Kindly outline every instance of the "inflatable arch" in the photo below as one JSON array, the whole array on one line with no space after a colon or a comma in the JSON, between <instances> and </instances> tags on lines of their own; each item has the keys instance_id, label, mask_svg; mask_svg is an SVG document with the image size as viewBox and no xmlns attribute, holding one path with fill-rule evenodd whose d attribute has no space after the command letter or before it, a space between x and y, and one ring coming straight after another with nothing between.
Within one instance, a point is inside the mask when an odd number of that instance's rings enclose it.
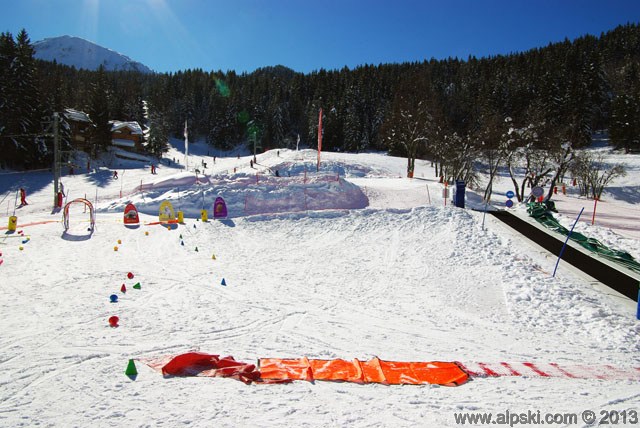
<instances>
[{"instance_id":1,"label":"inflatable arch","mask_svg":"<svg viewBox=\"0 0 640 428\"><path fill-rule=\"evenodd\" d=\"M90 221L90 227L93 232L95 225L95 213L94 208L90 201L86 199L82 198L77 198L67 203L64 208L63 213L63 224L66 232L69 228L69 208L72 204L77 203L81 203L85 205L89 209Z\"/></svg>"},{"instance_id":2,"label":"inflatable arch","mask_svg":"<svg viewBox=\"0 0 640 428\"><path fill-rule=\"evenodd\" d=\"M174 209L171 203L167 199L160 204L159 211L159 221L171 221L176 219Z\"/></svg>"}]
</instances>

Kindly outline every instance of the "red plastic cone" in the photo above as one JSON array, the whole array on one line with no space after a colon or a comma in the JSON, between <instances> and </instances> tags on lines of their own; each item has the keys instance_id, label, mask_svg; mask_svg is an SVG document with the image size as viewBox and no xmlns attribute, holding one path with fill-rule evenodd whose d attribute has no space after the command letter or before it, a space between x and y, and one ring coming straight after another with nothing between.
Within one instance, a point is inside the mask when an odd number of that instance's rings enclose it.
<instances>
[{"instance_id":1,"label":"red plastic cone","mask_svg":"<svg viewBox=\"0 0 640 428\"><path fill-rule=\"evenodd\" d=\"M120 291L123 293L126 293L126 288L125 284L122 284Z\"/></svg>"},{"instance_id":2,"label":"red plastic cone","mask_svg":"<svg viewBox=\"0 0 640 428\"><path fill-rule=\"evenodd\" d=\"M119 317L115 316L111 316L108 321L110 326L113 327L118 327Z\"/></svg>"}]
</instances>

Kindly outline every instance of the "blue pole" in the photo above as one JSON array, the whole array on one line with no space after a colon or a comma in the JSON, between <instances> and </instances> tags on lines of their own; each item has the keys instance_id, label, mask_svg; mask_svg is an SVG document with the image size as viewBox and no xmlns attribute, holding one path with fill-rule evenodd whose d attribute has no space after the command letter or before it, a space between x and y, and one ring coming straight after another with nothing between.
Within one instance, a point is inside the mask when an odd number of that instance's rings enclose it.
<instances>
[{"instance_id":1,"label":"blue pole","mask_svg":"<svg viewBox=\"0 0 640 428\"><path fill-rule=\"evenodd\" d=\"M584 207L583 207L577 217L565 241L558 257L558 259L555 266L554 271L552 276L555 277L556 271L559 264L559 262L563 254L566 247L568 241L574 229L574 228L578 221L581 215L584 210Z\"/></svg>"},{"instance_id":2,"label":"blue pole","mask_svg":"<svg viewBox=\"0 0 640 428\"><path fill-rule=\"evenodd\" d=\"M637 315L637 319L640 320L640 291L639 289L638 298Z\"/></svg>"}]
</instances>

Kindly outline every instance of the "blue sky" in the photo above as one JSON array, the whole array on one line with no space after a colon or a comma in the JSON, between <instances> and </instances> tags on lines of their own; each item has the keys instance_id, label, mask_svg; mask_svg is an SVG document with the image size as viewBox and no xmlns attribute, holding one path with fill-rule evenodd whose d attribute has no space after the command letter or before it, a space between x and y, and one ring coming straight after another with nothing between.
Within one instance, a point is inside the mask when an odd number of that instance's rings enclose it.
<instances>
[{"instance_id":1,"label":"blue sky","mask_svg":"<svg viewBox=\"0 0 640 428\"><path fill-rule=\"evenodd\" d=\"M49 37L64 35L81 37L126 55L159 72L169 72L189 69L251 71L260 67L281 64L305 73L320 69L352 68L364 64L392 63L454 57L465 59L471 54L477 57L518 52L587 34L599 35L621 24L640 22L640 0L165 0L0 0L0 31L16 34L24 27L33 42Z\"/></svg>"}]
</instances>

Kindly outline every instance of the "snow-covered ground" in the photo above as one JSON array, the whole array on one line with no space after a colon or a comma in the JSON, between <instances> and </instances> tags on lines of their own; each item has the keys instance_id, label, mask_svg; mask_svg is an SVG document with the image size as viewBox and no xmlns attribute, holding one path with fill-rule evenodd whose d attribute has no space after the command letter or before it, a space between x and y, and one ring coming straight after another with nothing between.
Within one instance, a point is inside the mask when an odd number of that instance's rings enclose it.
<instances>
[{"instance_id":1,"label":"snow-covered ground","mask_svg":"<svg viewBox=\"0 0 640 428\"><path fill-rule=\"evenodd\" d=\"M61 212L52 212L53 194L50 172L0 174L0 226L5 227L14 210L16 189L26 187L29 205L15 209L20 234L0 234L0 288L5 296L0 303L0 426L120 427L357 426L456 426L455 412L509 412L578 413L588 410L640 410L639 381L524 377L477 378L459 387L366 385L332 382L297 382L281 385L246 384L222 378L165 378L138 360L196 350L253 362L262 357L368 359L374 356L393 361L527 362L594 365L625 369L640 367L640 323L635 316L635 302L593 285L593 281L562 262L555 278L550 277L556 258L480 211L451 207L428 162L417 161L415 179L403 178L406 159L377 154L323 153L320 173L316 173L316 151L273 150L259 156L254 170L247 154L213 158L204 144L191 144L189 163L201 173L184 173L182 146L177 145L152 176L149 162L117 161L109 169L100 165L62 177L68 201L83 196L96 204L96 230L90 231L85 205L70 205L69 230L64 232ZM572 193L557 197L560 221L570 224L582 205L588 218L577 230L640 257L638 156L623 156L631 173L612 184L613 191L598 205L595 226L590 226L592 202ZM157 221L159 204L166 199L185 214L185 223L172 228L144 224ZM203 206L213 218L212 203L220 195L229 206L227 221L198 221ZM142 226L128 229L121 223L126 202L133 202L141 214ZM494 204L503 205L510 181L503 179L497 182ZM132 357L140 374L133 381L123 373ZM119 328L109 328L108 319L115 314L121 319ZM111 293L120 296L117 303L109 302ZM470 192L469 205L480 198ZM113 179L113 168L118 167L119 180Z\"/></svg>"}]
</instances>

